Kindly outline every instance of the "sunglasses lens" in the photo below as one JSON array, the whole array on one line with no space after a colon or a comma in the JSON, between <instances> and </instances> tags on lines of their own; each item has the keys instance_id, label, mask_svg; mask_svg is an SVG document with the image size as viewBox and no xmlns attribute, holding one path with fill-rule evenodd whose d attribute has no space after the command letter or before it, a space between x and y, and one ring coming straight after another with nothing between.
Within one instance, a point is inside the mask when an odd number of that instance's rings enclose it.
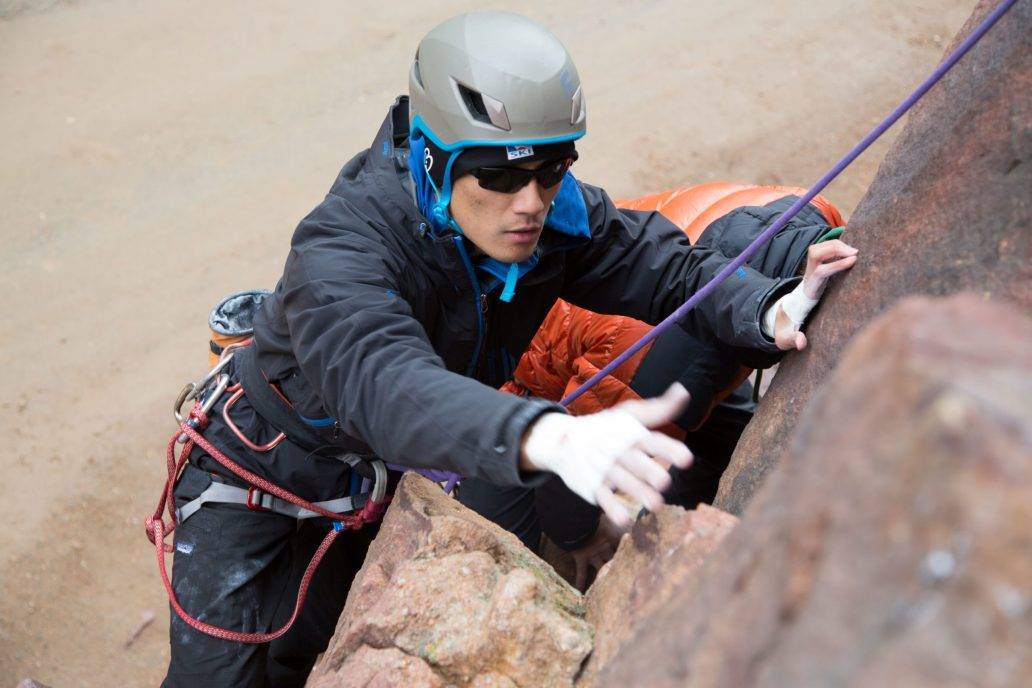
<instances>
[{"instance_id":1,"label":"sunglasses lens","mask_svg":"<svg viewBox=\"0 0 1032 688\"><path fill-rule=\"evenodd\" d=\"M549 163L539 170L536 175L538 183L545 188L550 188L561 182L566 172L570 166L570 162L568 159Z\"/></svg>"},{"instance_id":2,"label":"sunglasses lens","mask_svg":"<svg viewBox=\"0 0 1032 688\"><path fill-rule=\"evenodd\" d=\"M513 167L479 167L471 171L482 188L500 193L513 193L521 189L529 183L532 178L536 178L540 186L544 188L550 188L560 183L574 160L567 158L565 159L552 161L540 168L533 170L529 170Z\"/></svg>"},{"instance_id":3,"label":"sunglasses lens","mask_svg":"<svg viewBox=\"0 0 1032 688\"><path fill-rule=\"evenodd\" d=\"M481 167L473 172L482 188L493 191L504 193L513 193L529 183L531 176L526 171L515 168L497 168Z\"/></svg>"}]
</instances>

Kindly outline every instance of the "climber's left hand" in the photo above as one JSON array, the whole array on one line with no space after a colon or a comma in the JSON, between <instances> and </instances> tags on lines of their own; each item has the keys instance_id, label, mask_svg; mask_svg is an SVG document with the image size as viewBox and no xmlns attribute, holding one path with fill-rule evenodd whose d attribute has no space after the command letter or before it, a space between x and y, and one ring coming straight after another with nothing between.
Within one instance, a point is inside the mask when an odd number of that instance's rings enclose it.
<instances>
[{"instance_id":1,"label":"climber's left hand","mask_svg":"<svg viewBox=\"0 0 1032 688\"><path fill-rule=\"evenodd\" d=\"M792 292L778 300L775 305L770 309L773 313L773 337L778 348L782 350L803 350L807 345L807 339L801 328L811 310L815 307L824 291L831 276L849 269L857 262L858 250L839 240L831 240L812 245L808 249L806 270L802 281ZM770 326L771 314L769 311L765 318L765 330Z\"/></svg>"}]
</instances>

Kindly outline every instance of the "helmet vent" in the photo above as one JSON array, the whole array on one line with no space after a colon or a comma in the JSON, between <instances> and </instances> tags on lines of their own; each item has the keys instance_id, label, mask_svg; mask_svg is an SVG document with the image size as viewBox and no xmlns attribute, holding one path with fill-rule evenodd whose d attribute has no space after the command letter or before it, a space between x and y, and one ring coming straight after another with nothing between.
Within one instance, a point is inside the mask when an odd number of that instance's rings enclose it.
<instances>
[{"instance_id":1,"label":"helmet vent","mask_svg":"<svg viewBox=\"0 0 1032 688\"><path fill-rule=\"evenodd\" d=\"M582 88L579 84L572 98L571 118L570 120L571 124L576 125L580 119L584 116L584 102Z\"/></svg>"},{"instance_id":2,"label":"helmet vent","mask_svg":"<svg viewBox=\"0 0 1032 688\"><path fill-rule=\"evenodd\" d=\"M473 90L463 84L456 82L460 95L472 119L489 124L507 131L511 129L504 104L496 99Z\"/></svg>"},{"instance_id":3,"label":"helmet vent","mask_svg":"<svg viewBox=\"0 0 1032 688\"><path fill-rule=\"evenodd\" d=\"M422 81L419 63L419 53L418 48L415 56L412 70L413 72L413 76L416 82L421 88L425 88Z\"/></svg>"}]
</instances>

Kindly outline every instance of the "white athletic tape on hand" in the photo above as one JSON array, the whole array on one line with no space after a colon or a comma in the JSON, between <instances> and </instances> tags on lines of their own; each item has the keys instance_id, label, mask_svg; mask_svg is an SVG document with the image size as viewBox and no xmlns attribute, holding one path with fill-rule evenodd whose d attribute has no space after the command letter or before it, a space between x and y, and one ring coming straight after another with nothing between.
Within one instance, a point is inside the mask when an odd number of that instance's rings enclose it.
<instances>
[{"instance_id":1,"label":"white athletic tape on hand","mask_svg":"<svg viewBox=\"0 0 1032 688\"><path fill-rule=\"evenodd\" d=\"M797 331L801 327L819 299L810 299L804 292L804 283L800 282L794 290L785 296L780 298L764 315L762 325L763 331L769 338L774 338L776 317L779 305L783 310Z\"/></svg>"},{"instance_id":2,"label":"white athletic tape on hand","mask_svg":"<svg viewBox=\"0 0 1032 688\"><path fill-rule=\"evenodd\" d=\"M534 423L523 447L528 460L540 469L550 471L559 476L573 492L591 504L596 504L595 492L603 483L618 458L640 441L650 436L650 431L638 420L624 411L608 410L584 416L571 416L560 413L546 413Z\"/></svg>"}]
</instances>

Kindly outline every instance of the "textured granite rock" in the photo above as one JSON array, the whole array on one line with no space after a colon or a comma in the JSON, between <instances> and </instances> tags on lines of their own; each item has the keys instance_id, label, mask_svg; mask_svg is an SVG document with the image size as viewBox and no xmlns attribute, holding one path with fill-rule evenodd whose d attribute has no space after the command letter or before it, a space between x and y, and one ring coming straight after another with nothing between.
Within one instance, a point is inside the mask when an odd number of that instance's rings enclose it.
<instances>
[{"instance_id":1,"label":"textured granite rock","mask_svg":"<svg viewBox=\"0 0 1032 688\"><path fill-rule=\"evenodd\" d=\"M367 684L353 681L350 667L360 664L367 675L417 676L430 687L435 677L444 686L571 686L592 646L592 632L584 620L583 598L548 566L522 546L518 539L458 504L427 480L411 473L403 478L379 533L353 586L332 643L311 675L310 685L325 688ZM398 665L399 653L411 659Z\"/></svg>"},{"instance_id":2,"label":"textured granite rock","mask_svg":"<svg viewBox=\"0 0 1032 688\"><path fill-rule=\"evenodd\" d=\"M641 623L648 623L652 615L673 601L706 559L732 530L739 520L735 517L704 504L688 512L679 507L667 506L654 513L646 514L636 523L631 533L623 538L615 556L601 571L587 595L587 620L595 630L595 648L577 685L589 685L604 666L620 653L623 645Z\"/></svg>"},{"instance_id":3,"label":"textured granite rock","mask_svg":"<svg viewBox=\"0 0 1032 688\"><path fill-rule=\"evenodd\" d=\"M806 409L790 447L730 535L662 610L652 615L601 671L595 686L651 686L764 687L787 686L1026 686L1032 678L1032 406L1032 321L1017 310L967 294L944 299L910 298L870 325L844 352L842 361Z\"/></svg>"},{"instance_id":4,"label":"textured granite rock","mask_svg":"<svg viewBox=\"0 0 1032 688\"><path fill-rule=\"evenodd\" d=\"M1018 2L914 109L849 223L843 239L861 249L860 260L849 273L832 284L807 329L811 346L805 351L787 356L740 442L722 481L714 505L738 515L783 453L802 410L835 365L845 344L867 323L907 295L944 295L965 290L1017 304L1024 311L1032 310L1032 96L1032 3ZM956 45L997 2L981 2L952 44ZM900 99L908 87L901 85Z\"/></svg>"},{"instance_id":5,"label":"textured granite rock","mask_svg":"<svg viewBox=\"0 0 1032 688\"><path fill-rule=\"evenodd\" d=\"M338 688L342 686L360 686L364 688L392 688L403 685L407 688L446 688L446 682L436 675L427 663L419 658L408 655L396 648L376 649L367 646L363 646L348 656L335 672L314 672L307 684L308 688Z\"/></svg>"}]
</instances>

